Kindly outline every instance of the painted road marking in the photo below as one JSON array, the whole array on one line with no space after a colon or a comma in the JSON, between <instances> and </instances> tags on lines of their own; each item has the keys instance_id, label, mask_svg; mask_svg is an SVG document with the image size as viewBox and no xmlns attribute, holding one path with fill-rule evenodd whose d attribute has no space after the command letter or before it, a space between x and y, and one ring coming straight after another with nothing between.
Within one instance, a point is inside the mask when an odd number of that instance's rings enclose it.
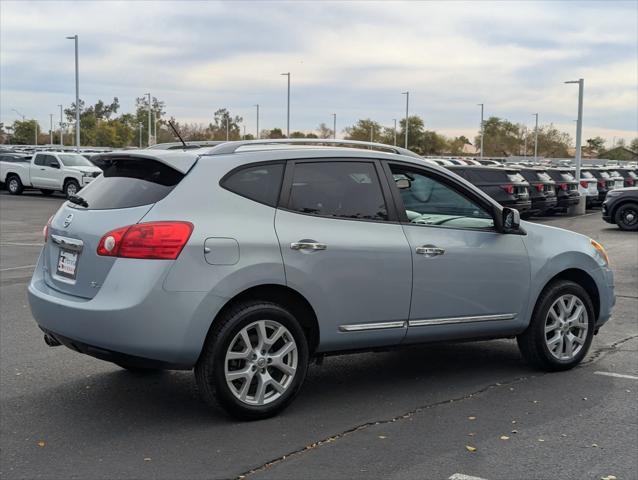
<instances>
[{"instance_id":1,"label":"painted road marking","mask_svg":"<svg viewBox=\"0 0 638 480\"><path fill-rule=\"evenodd\" d=\"M0 269L0 272L15 270L31 268L35 267L37 265L27 265L23 266L13 267Z\"/></svg>"},{"instance_id":2,"label":"painted road marking","mask_svg":"<svg viewBox=\"0 0 638 480\"><path fill-rule=\"evenodd\" d=\"M472 476L467 475L459 473L456 473L451 476L450 476L448 480L487 480L480 477Z\"/></svg>"},{"instance_id":3,"label":"painted road marking","mask_svg":"<svg viewBox=\"0 0 638 480\"><path fill-rule=\"evenodd\" d=\"M609 372L596 371L594 374L613 377L618 378L630 379L634 380L638 380L638 376Z\"/></svg>"}]
</instances>

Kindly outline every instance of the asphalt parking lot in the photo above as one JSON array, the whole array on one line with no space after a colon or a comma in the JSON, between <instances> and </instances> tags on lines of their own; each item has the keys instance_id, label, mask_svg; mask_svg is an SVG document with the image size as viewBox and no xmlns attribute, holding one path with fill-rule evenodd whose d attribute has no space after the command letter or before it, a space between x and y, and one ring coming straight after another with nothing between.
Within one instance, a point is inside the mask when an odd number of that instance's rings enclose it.
<instances>
[{"instance_id":1,"label":"asphalt parking lot","mask_svg":"<svg viewBox=\"0 0 638 480\"><path fill-rule=\"evenodd\" d=\"M167 372L144 377L64 348L47 348L29 310L25 289L41 246L41 228L62 202L62 197L46 198L37 193L14 197L0 193L0 421L0 477L8 479L35 478L256 478L414 478L437 479L460 478L464 475L487 479L599 479L613 474L618 480L638 477L638 236L603 222L598 211L577 218L553 217L535 221L580 232L601 242L607 248L616 277L617 302L612 319L598 334L584 363L570 372L546 374L532 370L521 360L514 340L420 346L395 351L326 358L322 366L312 365L300 397L284 413L274 419L242 424L206 407L198 398L191 372Z\"/></svg>"}]
</instances>

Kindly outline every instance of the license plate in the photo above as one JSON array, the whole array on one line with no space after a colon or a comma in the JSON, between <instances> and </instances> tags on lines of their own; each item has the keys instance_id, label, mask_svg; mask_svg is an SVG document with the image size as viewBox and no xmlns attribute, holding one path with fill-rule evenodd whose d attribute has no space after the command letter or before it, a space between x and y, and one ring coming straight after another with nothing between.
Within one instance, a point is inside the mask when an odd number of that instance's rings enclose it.
<instances>
[{"instance_id":1,"label":"license plate","mask_svg":"<svg viewBox=\"0 0 638 480\"><path fill-rule=\"evenodd\" d=\"M72 279L76 279L76 270L78 257L78 253L66 250L60 249L59 255L57 264L56 273L61 276Z\"/></svg>"}]
</instances>

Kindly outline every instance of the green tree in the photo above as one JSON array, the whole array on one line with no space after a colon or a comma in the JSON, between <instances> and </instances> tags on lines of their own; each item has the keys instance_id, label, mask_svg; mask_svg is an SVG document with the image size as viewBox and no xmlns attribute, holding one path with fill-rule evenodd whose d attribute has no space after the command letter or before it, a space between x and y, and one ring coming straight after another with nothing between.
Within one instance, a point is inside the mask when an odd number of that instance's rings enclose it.
<instances>
[{"instance_id":1,"label":"green tree","mask_svg":"<svg viewBox=\"0 0 638 480\"><path fill-rule=\"evenodd\" d=\"M569 149L572 142L571 138L568 133L562 132L555 128L553 124L552 124L539 127L538 138L538 156L560 158L564 158L569 156Z\"/></svg>"},{"instance_id":2,"label":"green tree","mask_svg":"<svg viewBox=\"0 0 638 480\"><path fill-rule=\"evenodd\" d=\"M599 136L595 136L597 137L587 139L586 141L587 147L591 150L598 152L603 151L604 149L605 143L605 139Z\"/></svg>"},{"instance_id":3,"label":"green tree","mask_svg":"<svg viewBox=\"0 0 638 480\"><path fill-rule=\"evenodd\" d=\"M274 128L271 130L262 130L260 134L260 138L263 139L281 139L286 138L281 128Z\"/></svg>"},{"instance_id":4,"label":"green tree","mask_svg":"<svg viewBox=\"0 0 638 480\"><path fill-rule=\"evenodd\" d=\"M21 145L32 145L35 143L36 133L41 131L40 127L36 120L28 120L22 121L16 120L13 124L13 134L11 140L12 144Z\"/></svg>"},{"instance_id":5,"label":"green tree","mask_svg":"<svg viewBox=\"0 0 638 480\"><path fill-rule=\"evenodd\" d=\"M290 138L306 138L306 134L302 132L298 131L295 131L290 134Z\"/></svg>"},{"instance_id":6,"label":"green tree","mask_svg":"<svg viewBox=\"0 0 638 480\"><path fill-rule=\"evenodd\" d=\"M224 108L220 108L214 114L214 123L209 124L210 138L213 140L226 140L228 131L228 140L241 140L241 129L240 125L244 119L239 116L232 117L229 111Z\"/></svg>"},{"instance_id":7,"label":"green tree","mask_svg":"<svg viewBox=\"0 0 638 480\"><path fill-rule=\"evenodd\" d=\"M453 155L461 155L465 152L463 150L466 145L471 144L469 140L464 136L459 136L447 140L447 152Z\"/></svg>"},{"instance_id":8,"label":"green tree","mask_svg":"<svg viewBox=\"0 0 638 480\"><path fill-rule=\"evenodd\" d=\"M142 134L143 146L148 146L148 136L149 120L148 118L149 102L148 96L136 97L136 107L135 116L136 130L139 129L139 123L142 123ZM163 101L159 101L156 97L151 97L151 124L153 120L153 114L159 127L163 122L162 118L165 113L165 104Z\"/></svg>"},{"instance_id":9,"label":"green tree","mask_svg":"<svg viewBox=\"0 0 638 480\"><path fill-rule=\"evenodd\" d=\"M329 128L326 124L322 122L317 128L317 137L320 138L324 139L333 138L333 129Z\"/></svg>"},{"instance_id":10,"label":"green tree","mask_svg":"<svg viewBox=\"0 0 638 480\"><path fill-rule=\"evenodd\" d=\"M423 150L425 145L424 140L424 124L423 119L416 115L414 116L409 116L407 125L408 127L408 149L416 153L423 154ZM400 146L405 146L406 126L406 120L402 119L400 122L400 127L397 140Z\"/></svg>"},{"instance_id":11,"label":"green tree","mask_svg":"<svg viewBox=\"0 0 638 480\"><path fill-rule=\"evenodd\" d=\"M638 137L636 137L630 142L629 149L634 152L637 153L638 153Z\"/></svg>"},{"instance_id":12,"label":"green tree","mask_svg":"<svg viewBox=\"0 0 638 480\"><path fill-rule=\"evenodd\" d=\"M382 133L382 126L378 123L370 119L360 119L353 126L344 128L346 134L344 138L348 140L369 141L375 141L381 137Z\"/></svg>"},{"instance_id":13,"label":"green tree","mask_svg":"<svg viewBox=\"0 0 638 480\"><path fill-rule=\"evenodd\" d=\"M484 123L484 140L483 147L484 155L489 156L503 156L516 155L520 153L522 144L524 139L521 125L515 124L507 120L496 117L490 117ZM475 139L475 145L480 145L480 134ZM527 134L531 136L533 146L533 132ZM528 146L530 145L528 137Z\"/></svg>"},{"instance_id":14,"label":"green tree","mask_svg":"<svg viewBox=\"0 0 638 480\"><path fill-rule=\"evenodd\" d=\"M448 143L447 139L443 136L434 132L436 131L426 130L422 135L422 146L419 153L426 155L440 155L445 153L448 147Z\"/></svg>"}]
</instances>

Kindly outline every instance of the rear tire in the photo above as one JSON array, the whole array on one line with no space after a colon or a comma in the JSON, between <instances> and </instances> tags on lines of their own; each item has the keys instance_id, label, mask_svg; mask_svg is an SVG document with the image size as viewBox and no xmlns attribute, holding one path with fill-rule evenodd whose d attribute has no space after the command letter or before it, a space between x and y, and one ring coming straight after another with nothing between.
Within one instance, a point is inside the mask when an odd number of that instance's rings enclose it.
<instances>
[{"instance_id":1,"label":"rear tire","mask_svg":"<svg viewBox=\"0 0 638 480\"><path fill-rule=\"evenodd\" d=\"M68 198L73 195L75 195L79 192L80 188L79 184L76 180L72 179L70 179L65 181L63 188L64 193L66 198Z\"/></svg>"},{"instance_id":2,"label":"rear tire","mask_svg":"<svg viewBox=\"0 0 638 480\"><path fill-rule=\"evenodd\" d=\"M638 204L631 202L622 204L618 207L614 215L614 220L620 229L626 231L638 231Z\"/></svg>"},{"instance_id":3,"label":"rear tire","mask_svg":"<svg viewBox=\"0 0 638 480\"><path fill-rule=\"evenodd\" d=\"M48 189L41 189L41 193L45 196L51 196L54 192L54 190Z\"/></svg>"},{"instance_id":4,"label":"rear tire","mask_svg":"<svg viewBox=\"0 0 638 480\"><path fill-rule=\"evenodd\" d=\"M19 195L23 192L24 188L22 183L20 179L17 175L10 175L6 180L6 187L10 194L15 195Z\"/></svg>"},{"instance_id":5,"label":"rear tire","mask_svg":"<svg viewBox=\"0 0 638 480\"><path fill-rule=\"evenodd\" d=\"M210 405L220 407L233 417L243 420L256 420L274 416L288 406L297 395L304 381L308 364L309 350L304 331L292 313L282 306L274 303L253 300L240 303L230 309L216 319L214 328L209 334L194 371L198 389L204 401Z\"/></svg>"},{"instance_id":6,"label":"rear tire","mask_svg":"<svg viewBox=\"0 0 638 480\"><path fill-rule=\"evenodd\" d=\"M527 329L517 337L517 342L522 355L526 361L536 368L547 371L558 371L571 369L579 363L585 357L593 339L595 316L593 306L588 293L581 286L574 282L565 280L558 280L549 284L542 293L537 301L531 321Z\"/></svg>"}]
</instances>

